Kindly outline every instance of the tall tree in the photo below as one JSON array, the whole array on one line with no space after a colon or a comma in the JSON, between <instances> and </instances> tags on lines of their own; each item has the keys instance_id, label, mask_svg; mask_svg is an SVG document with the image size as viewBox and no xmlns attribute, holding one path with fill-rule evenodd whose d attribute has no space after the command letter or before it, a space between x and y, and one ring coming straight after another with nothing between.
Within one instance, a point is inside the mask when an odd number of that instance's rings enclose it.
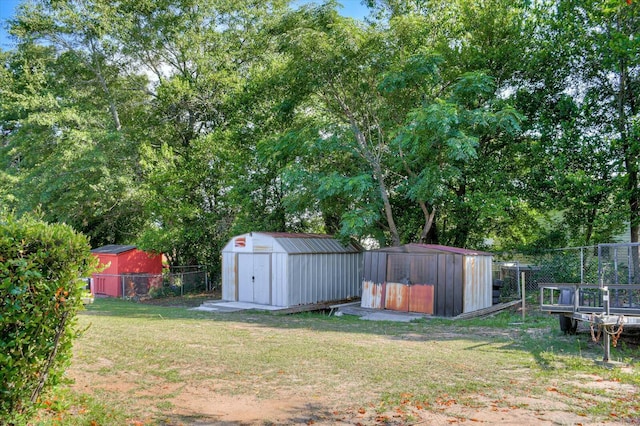
<instances>
[{"instance_id":1,"label":"tall tree","mask_svg":"<svg viewBox=\"0 0 640 426\"><path fill-rule=\"evenodd\" d=\"M364 197L356 202L360 214L368 209L369 229L382 222L390 244L399 245L404 239L427 241L437 206L445 204L442 194L466 190L459 177L467 178L461 171L477 158L481 135L487 141L517 130L518 115L510 107L493 101L496 97L494 80L480 72L458 72L434 50L438 34L429 24L432 17L405 15L390 20L388 29L371 26L366 27L338 16L331 4L319 8L302 10L285 18L280 28L283 51L289 58L285 79L289 80L292 93L287 102L297 102L298 121L317 142L313 146L344 153L360 164L358 173L347 176L329 172L316 174L318 195L359 194ZM410 200L423 219L419 231L407 233L400 227L409 226L404 202ZM454 241L465 246L469 232L460 221L456 226L460 232ZM343 224L349 224L350 212L342 212ZM462 204L468 206L470 201L462 195ZM405 217L406 224L398 224L398 217ZM356 234L362 230L345 229Z\"/></svg>"},{"instance_id":2,"label":"tall tree","mask_svg":"<svg viewBox=\"0 0 640 426\"><path fill-rule=\"evenodd\" d=\"M126 87L131 80L118 77L118 70L95 51L79 48L71 39L53 30L57 23L40 4L28 4L21 8L11 30L19 41L17 49L4 55L3 79L5 83L1 89L0 126L2 130L1 157L4 173L11 181L10 191L14 209L18 212L40 209L46 220L66 222L90 236L94 245L134 239L143 215L136 200L137 165L135 148L130 146L121 128L121 114L114 110L117 101L128 114L135 114L136 107ZM47 40L44 44L35 43L41 39Z\"/></svg>"},{"instance_id":3,"label":"tall tree","mask_svg":"<svg viewBox=\"0 0 640 426\"><path fill-rule=\"evenodd\" d=\"M531 118L528 125L530 134L536 139L531 158L541 159L531 166L533 192L541 195L542 206L562 212L558 226L567 227L568 243L586 244L611 240L620 230L625 221L630 224L630 240L637 243L640 229L638 130L638 101L640 97L640 66L638 33L639 22L638 3L614 0L606 2L565 0L541 3L536 19L538 48L527 57L528 68L520 85L519 102Z\"/></svg>"}]
</instances>

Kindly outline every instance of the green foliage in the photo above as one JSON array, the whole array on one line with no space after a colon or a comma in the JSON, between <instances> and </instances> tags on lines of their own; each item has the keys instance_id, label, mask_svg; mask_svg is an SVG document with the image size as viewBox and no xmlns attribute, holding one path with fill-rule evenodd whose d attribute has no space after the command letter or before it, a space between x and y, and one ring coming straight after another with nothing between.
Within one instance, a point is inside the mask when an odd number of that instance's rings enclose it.
<instances>
[{"instance_id":1,"label":"green foliage","mask_svg":"<svg viewBox=\"0 0 640 426\"><path fill-rule=\"evenodd\" d=\"M325 202L323 214L328 213L327 204L340 216L340 234L358 238L375 237L382 245L413 241L427 241L467 245L471 234L483 232L473 224L485 218L481 193L486 186L471 186L469 182L493 183L491 170L478 167L487 163L487 156L507 150L509 140L518 135L522 118L508 102L499 99L496 79L483 70L465 68L450 51L458 46L438 31L443 27L454 26L446 12L437 15L437 24L432 15L410 14L394 17L384 27L364 26L339 16L326 6L291 13L284 17L277 29L280 51L286 60L284 69L277 70L286 77L277 82L289 88L281 96L281 103L295 104L287 132L283 132L281 145L299 147L294 156L282 157L286 168L294 167L299 173L286 175L297 180L297 186ZM500 183L506 186L509 179L501 179ZM511 13L506 6L500 13ZM465 32L481 30L468 27Z\"/></svg>"},{"instance_id":2,"label":"green foliage","mask_svg":"<svg viewBox=\"0 0 640 426\"><path fill-rule=\"evenodd\" d=\"M526 126L527 133L538 136L529 149L530 174L531 202L535 208L561 211L556 229L565 237L567 244L584 245L610 241L630 224L632 242L638 239L639 195L638 173L640 161L638 154L639 138L632 130L638 113L639 65L637 32L640 16L638 2L608 1L564 1L559 3L543 2L533 12L537 18L528 23L537 33L534 39L542 41L536 49L530 49L523 72L525 79L517 95L517 102L530 118ZM544 66L550 61L556 62L554 67Z\"/></svg>"},{"instance_id":3,"label":"green foliage","mask_svg":"<svg viewBox=\"0 0 640 426\"><path fill-rule=\"evenodd\" d=\"M135 76L129 78L118 76L118 67L107 62L104 52L88 53L78 39L73 44L56 31L63 31L44 17L49 13L63 12L38 8L20 17L13 30L24 37L18 48L3 57L0 117L0 166L3 170L0 180L0 186L8 205L20 214L40 209L45 220L65 222L89 236L95 245L119 242L131 237L144 218L139 201L136 144L118 128L127 123L140 111L139 105L132 105L132 92L122 87L140 85L145 79ZM118 125L109 109L117 104ZM46 39L45 46L35 43L33 39ZM11 183L3 189L2 181Z\"/></svg>"},{"instance_id":4,"label":"green foliage","mask_svg":"<svg viewBox=\"0 0 640 426\"><path fill-rule=\"evenodd\" d=\"M72 342L76 335L76 313L81 309L84 284L80 279L92 273L97 266L97 259L91 253L86 237L76 233L67 225L49 225L39 220L28 217L18 220L11 215L1 215L0 221L0 343L0 424L21 424L26 422L36 406L40 393L60 383L64 371L70 360Z\"/></svg>"},{"instance_id":5,"label":"green foliage","mask_svg":"<svg viewBox=\"0 0 640 426\"><path fill-rule=\"evenodd\" d=\"M208 264L214 278L219 272L219 249L234 234L252 231L326 232L349 238L377 240L381 245L426 242L481 248L485 241L494 240L493 250L529 247L580 245L612 240L628 223L640 233L640 125L638 119L638 3L620 0L550 1L381 0L365 2L373 12L365 22L341 17L335 0L291 9L286 0L123 0L116 3L106 0L34 0L23 4L9 25L17 47L0 55L0 200L20 215L39 209L47 222L62 221L89 236L94 246L107 243L132 243L167 254L172 264Z\"/></svg>"}]
</instances>

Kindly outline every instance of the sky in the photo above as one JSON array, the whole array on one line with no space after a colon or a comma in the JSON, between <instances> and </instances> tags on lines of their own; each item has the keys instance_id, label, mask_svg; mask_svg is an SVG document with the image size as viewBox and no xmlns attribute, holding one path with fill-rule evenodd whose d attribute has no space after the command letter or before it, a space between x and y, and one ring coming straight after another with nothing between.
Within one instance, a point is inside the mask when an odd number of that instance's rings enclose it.
<instances>
[{"instance_id":1,"label":"sky","mask_svg":"<svg viewBox=\"0 0 640 426\"><path fill-rule=\"evenodd\" d=\"M7 37L6 26L6 20L12 17L19 0L0 0L0 48L4 50L10 49L11 45Z\"/></svg>"},{"instance_id":2,"label":"sky","mask_svg":"<svg viewBox=\"0 0 640 426\"><path fill-rule=\"evenodd\" d=\"M0 0L0 48L3 50L7 50L11 48L12 44L10 40L7 36L6 25L6 20L11 18L15 12L16 6L23 0ZM367 8L361 4L361 0L338 0L342 7L341 11L342 15L360 19L364 18L367 14ZM292 3L293 5L309 3L309 0L297 0ZM321 3L321 0L317 0L316 3Z\"/></svg>"}]
</instances>

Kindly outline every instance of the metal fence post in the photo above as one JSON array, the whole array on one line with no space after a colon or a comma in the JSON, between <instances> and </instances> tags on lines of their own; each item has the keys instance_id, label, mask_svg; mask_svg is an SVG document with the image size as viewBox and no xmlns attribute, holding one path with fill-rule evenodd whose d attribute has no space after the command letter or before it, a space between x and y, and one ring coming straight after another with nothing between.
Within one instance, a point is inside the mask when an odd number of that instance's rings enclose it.
<instances>
[{"instance_id":1,"label":"metal fence post","mask_svg":"<svg viewBox=\"0 0 640 426\"><path fill-rule=\"evenodd\" d=\"M584 247L581 247L580 250L580 279L581 279L580 283L583 284L584 282Z\"/></svg>"}]
</instances>

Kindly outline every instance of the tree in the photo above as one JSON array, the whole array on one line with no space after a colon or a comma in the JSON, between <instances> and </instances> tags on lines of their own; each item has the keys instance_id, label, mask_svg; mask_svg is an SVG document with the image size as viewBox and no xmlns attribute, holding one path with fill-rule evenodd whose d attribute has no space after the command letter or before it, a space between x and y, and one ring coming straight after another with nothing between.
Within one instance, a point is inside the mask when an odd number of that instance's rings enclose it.
<instances>
[{"instance_id":1,"label":"tree","mask_svg":"<svg viewBox=\"0 0 640 426\"><path fill-rule=\"evenodd\" d=\"M19 42L16 50L5 55L4 79L7 83L0 93L3 106L0 122L3 130L2 161L6 174L14 181L10 190L16 211L22 213L40 209L47 220L66 222L90 236L95 245L133 240L144 218L137 189L139 175L137 147L122 123L131 123L140 112L139 102L129 89L143 83L144 77L124 75L101 22L93 18L100 13L87 2L56 2L50 5L43 2L33 2L22 5L10 29Z\"/></svg>"},{"instance_id":2,"label":"tree","mask_svg":"<svg viewBox=\"0 0 640 426\"><path fill-rule=\"evenodd\" d=\"M619 233L625 220L630 224L630 240L638 241L639 220L637 126L640 69L637 52L638 5L620 1L590 2L558 1L543 3L537 13L536 23L539 46L528 58L529 67L521 84L518 102L530 117L529 132L536 140L531 152L538 165L531 164L531 191L541 195L533 199L540 207L563 212L558 227L567 227L567 234L573 237L564 242L582 244L610 241L613 236ZM552 59L555 67L547 66Z\"/></svg>"},{"instance_id":3,"label":"tree","mask_svg":"<svg viewBox=\"0 0 640 426\"><path fill-rule=\"evenodd\" d=\"M285 18L280 28L281 50L290 58L284 76L293 95L286 100L298 113L294 128L284 140L308 148L318 151L337 152L351 163L350 175L345 175L348 166L337 165L337 170L313 171L316 195L322 199L338 196L351 200L352 211L347 210L342 213L343 232L353 235L376 234L372 229L381 223L391 244L398 245L404 240L427 241L437 209L443 206L451 213L450 194L466 190L464 184L458 184L465 168L477 159L481 140L486 142L517 131L519 118L513 109L496 101L495 86L492 78L480 72L457 72L429 43L438 46L435 31L428 25L432 19L414 15L399 16L391 20L388 29L362 25L348 19L340 18L329 4L315 9L304 9ZM407 200L414 204L408 210L419 211L423 219L419 231L405 232L401 227L414 224L405 208ZM465 245L470 231L460 223L454 242ZM397 217L402 217L407 223L398 225ZM462 204L469 204L462 193ZM353 220L355 214L360 220Z\"/></svg>"},{"instance_id":4,"label":"tree","mask_svg":"<svg viewBox=\"0 0 640 426\"><path fill-rule=\"evenodd\" d=\"M259 33L265 21L284 6L284 1L173 1L124 1L114 10L118 23L115 33L122 42L121 52L151 75L151 84L144 90L151 96L146 121L150 124L143 149L144 187L148 196L144 206L150 218L139 241L142 246L168 253L171 262L175 264L204 263L213 267L212 272L217 272L220 250L245 217L249 217L255 227L269 213L248 207L270 205L274 197L257 200L253 189L245 190L263 175L256 162L251 115L242 115L252 109L242 102L244 86L268 53L255 47L262 43Z\"/></svg>"}]
</instances>

